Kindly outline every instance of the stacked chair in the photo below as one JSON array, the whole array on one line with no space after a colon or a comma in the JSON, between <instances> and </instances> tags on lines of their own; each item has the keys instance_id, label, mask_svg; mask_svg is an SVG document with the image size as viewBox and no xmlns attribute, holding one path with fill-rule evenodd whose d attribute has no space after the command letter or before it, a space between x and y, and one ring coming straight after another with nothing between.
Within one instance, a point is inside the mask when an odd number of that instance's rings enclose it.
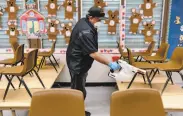
<instances>
[{"instance_id":1,"label":"stacked chair","mask_svg":"<svg viewBox=\"0 0 183 116\"><path fill-rule=\"evenodd\" d=\"M151 89L130 89L132 90L120 91L114 92L111 97L110 114L110 116L166 116L161 97L160 93L158 91Z\"/></svg>"},{"instance_id":2,"label":"stacked chair","mask_svg":"<svg viewBox=\"0 0 183 116\"><path fill-rule=\"evenodd\" d=\"M156 56L144 56L142 57L145 61L150 62L151 62L158 63L156 62L162 63L166 61L164 60L166 60L169 47L169 44L167 43L162 43L160 47L157 51L155 55Z\"/></svg>"},{"instance_id":3,"label":"stacked chair","mask_svg":"<svg viewBox=\"0 0 183 116\"><path fill-rule=\"evenodd\" d=\"M10 67L5 67L0 69L0 74L4 75L9 81L8 82L7 89L6 87L5 93L3 99L4 101L5 99L7 94L10 86L11 84L13 87L12 80L15 76L16 76L20 82L19 88L21 84L23 84L29 95L32 97L32 95L29 89L24 80L24 77L31 72L34 72L39 80L43 87L45 88L45 87L41 79L38 74L35 70L35 69L37 62L37 57L38 49L34 49L36 50L33 50L27 54L27 58L23 60L25 61L24 62L23 65ZM20 59L24 58L23 56L24 52L18 52L20 47L23 45L21 45L17 48L16 52L18 53L22 53L22 57Z\"/></svg>"},{"instance_id":4,"label":"stacked chair","mask_svg":"<svg viewBox=\"0 0 183 116\"><path fill-rule=\"evenodd\" d=\"M43 57L42 58L39 66L37 72L38 72L43 65L43 63L44 63L46 58L50 58L49 59L52 65L56 71L57 73L58 71L56 67L51 59L51 55L55 61L55 62L58 66L59 68L59 65L55 58L53 54L55 50L55 46L56 42L55 40L52 45L51 50L47 52L39 52L38 55L39 56Z\"/></svg>"},{"instance_id":5,"label":"stacked chair","mask_svg":"<svg viewBox=\"0 0 183 116\"><path fill-rule=\"evenodd\" d=\"M137 57L136 60L137 61L140 57L140 61L141 60L143 56L151 56L152 53L155 46L155 41L152 41L149 45L146 51L144 52L132 52L133 57ZM128 59L128 52L123 52L122 55L122 57L126 59L127 57Z\"/></svg>"},{"instance_id":6,"label":"stacked chair","mask_svg":"<svg viewBox=\"0 0 183 116\"><path fill-rule=\"evenodd\" d=\"M128 54L129 64L130 64L135 67L145 70L151 70L151 73L148 75L147 71L146 74L144 74L140 72L136 72L134 76L130 82L127 88L131 88L130 87L135 79L137 75L137 74L141 74L143 77L145 83L145 77L146 75L149 84L151 88L152 88L152 87L151 83L150 78L149 78L152 73L152 70L156 68L151 64L147 62L135 62L135 61L132 54L131 50L128 48L127 47Z\"/></svg>"},{"instance_id":7,"label":"stacked chair","mask_svg":"<svg viewBox=\"0 0 183 116\"><path fill-rule=\"evenodd\" d=\"M174 48L176 49L174 50L170 60L169 61L164 63L158 63L153 65L156 67L156 70L151 80L152 81L154 77L158 71L158 70L162 71L166 71L165 72L167 76L167 78L166 83L165 83L161 93L163 93L165 89L168 84L169 81L171 81L173 85L172 72L178 72L180 75L183 81L183 73L182 75L181 71L183 68L183 57L182 52L183 54L183 48L181 47L176 47L178 48Z\"/></svg>"},{"instance_id":8,"label":"stacked chair","mask_svg":"<svg viewBox=\"0 0 183 116\"><path fill-rule=\"evenodd\" d=\"M30 108L29 116L85 116L84 100L82 92L78 91L79 90L65 89L54 89L50 90L40 91L33 94L32 100Z\"/></svg>"}]
</instances>

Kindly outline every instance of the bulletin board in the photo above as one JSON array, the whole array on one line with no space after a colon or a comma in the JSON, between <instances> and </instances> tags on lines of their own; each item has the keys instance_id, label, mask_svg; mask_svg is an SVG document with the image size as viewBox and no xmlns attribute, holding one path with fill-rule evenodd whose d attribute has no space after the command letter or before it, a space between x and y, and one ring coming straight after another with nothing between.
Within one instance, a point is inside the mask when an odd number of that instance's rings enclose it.
<instances>
[{"instance_id":1,"label":"bulletin board","mask_svg":"<svg viewBox=\"0 0 183 116\"><path fill-rule=\"evenodd\" d=\"M168 53L168 58L170 58L172 54L172 53L176 47L183 47L183 12L182 14L183 9L182 4L183 6L183 0L172 0L171 8L171 12L169 26L168 41L168 42L170 45L170 47Z\"/></svg>"}]
</instances>

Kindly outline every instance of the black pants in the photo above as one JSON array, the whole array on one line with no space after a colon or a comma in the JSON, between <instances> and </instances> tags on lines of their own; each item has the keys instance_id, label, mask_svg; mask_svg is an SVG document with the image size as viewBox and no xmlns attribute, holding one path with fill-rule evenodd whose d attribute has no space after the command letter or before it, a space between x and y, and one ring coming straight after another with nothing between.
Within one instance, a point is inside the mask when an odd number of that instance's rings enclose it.
<instances>
[{"instance_id":1,"label":"black pants","mask_svg":"<svg viewBox=\"0 0 183 116\"><path fill-rule=\"evenodd\" d=\"M83 92L84 98L85 100L87 92L86 91L85 86L86 82L86 78L88 74L89 73L83 73L77 74L71 71L70 70L71 82L71 87L72 89L81 90L79 91Z\"/></svg>"}]
</instances>

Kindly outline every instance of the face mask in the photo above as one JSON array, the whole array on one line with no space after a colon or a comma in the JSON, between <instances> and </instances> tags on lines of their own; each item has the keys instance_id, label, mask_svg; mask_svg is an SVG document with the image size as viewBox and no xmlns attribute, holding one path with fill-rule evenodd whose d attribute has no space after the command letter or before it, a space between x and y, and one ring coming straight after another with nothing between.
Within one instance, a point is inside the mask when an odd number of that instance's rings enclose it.
<instances>
[{"instance_id":1,"label":"face mask","mask_svg":"<svg viewBox=\"0 0 183 116\"><path fill-rule=\"evenodd\" d=\"M96 28L99 28L101 24L101 22L98 22L94 24L95 29Z\"/></svg>"}]
</instances>

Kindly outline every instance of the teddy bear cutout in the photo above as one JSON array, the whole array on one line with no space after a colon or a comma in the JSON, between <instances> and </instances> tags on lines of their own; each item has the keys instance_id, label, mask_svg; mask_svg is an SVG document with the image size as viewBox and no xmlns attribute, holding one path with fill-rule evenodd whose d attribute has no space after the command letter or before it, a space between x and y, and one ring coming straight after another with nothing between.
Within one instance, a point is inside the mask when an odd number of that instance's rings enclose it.
<instances>
[{"instance_id":1,"label":"teddy bear cutout","mask_svg":"<svg viewBox=\"0 0 183 116\"><path fill-rule=\"evenodd\" d=\"M48 4L44 7L48 10L48 17L52 17L50 16L56 17L57 13L57 10L61 9L59 8L61 7L57 4L57 0L48 0Z\"/></svg>"},{"instance_id":2,"label":"teddy bear cutout","mask_svg":"<svg viewBox=\"0 0 183 116\"><path fill-rule=\"evenodd\" d=\"M72 23L68 23L66 24L62 23L61 26L63 28L60 32L63 36L64 34L64 38L66 42L66 45L70 44L69 43L72 30Z\"/></svg>"},{"instance_id":3,"label":"teddy bear cutout","mask_svg":"<svg viewBox=\"0 0 183 116\"><path fill-rule=\"evenodd\" d=\"M131 21L130 29L129 33L132 34L137 34L140 22L142 21L143 17L141 14L136 12L136 9L132 9L132 15L133 16L129 17L130 23Z\"/></svg>"},{"instance_id":4,"label":"teddy bear cutout","mask_svg":"<svg viewBox=\"0 0 183 116\"><path fill-rule=\"evenodd\" d=\"M17 24L13 22L9 22L8 25L9 29L5 32L8 36L9 34L9 40L10 44L12 42L17 42L17 36L18 36L20 32L18 31L16 25L17 27Z\"/></svg>"},{"instance_id":5,"label":"teddy bear cutout","mask_svg":"<svg viewBox=\"0 0 183 116\"><path fill-rule=\"evenodd\" d=\"M176 24L181 24L180 19L180 17L178 16L176 16L176 20L173 22Z\"/></svg>"},{"instance_id":6,"label":"teddy bear cutout","mask_svg":"<svg viewBox=\"0 0 183 116\"><path fill-rule=\"evenodd\" d=\"M19 8L16 4L16 0L7 0L7 7L5 9L6 12L8 12L8 22L14 21L15 23L17 20L17 13L20 8L20 6Z\"/></svg>"},{"instance_id":7,"label":"teddy bear cutout","mask_svg":"<svg viewBox=\"0 0 183 116\"><path fill-rule=\"evenodd\" d=\"M153 16L153 10L157 5L157 3L153 3L153 0L144 0L144 4L139 5L139 9L140 7L143 11L144 18L152 18Z\"/></svg>"},{"instance_id":8,"label":"teddy bear cutout","mask_svg":"<svg viewBox=\"0 0 183 116\"><path fill-rule=\"evenodd\" d=\"M183 33L183 24L180 28L180 29Z\"/></svg>"},{"instance_id":9,"label":"teddy bear cutout","mask_svg":"<svg viewBox=\"0 0 183 116\"><path fill-rule=\"evenodd\" d=\"M108 24L108 34L116 34L116 27L117 23L121 22L120 21L118 17L119 15L119 11L117 10L113 12L114 11L110 10L108 12L109 19L106 20L105 19L104 24Z\"/></svg>"},{"instance_id":10,"label":"teddy bear cutout","mask_svg":"<svg viewBox=\"0 0 183 116\"><path fill-rule=\"evenodd\" d=\"M159 34L159 31L155 30L154 29L155 21L153 21L149 23L145 22L143 23L144 27L144 30L143 30L138 33L142 33L145 37L145 43L149 43L153 41L153 37L155 34Z\"/></svg>"},{"instance_id":11,"label":"teddy bear cutout","mask_svg":"<svg viewBox=\"0 0 183 116\"><path fill-rule=\"evenodd\" d=\"M55 19L48 19L49 25L48 29L47 30L48 40L51 41L56 41L57 39L57 35L59 34L59 30L57 29L59 22L59 20Z\"/></svg>"},{"instance_id":12,"label":"teddy bear cutout","mask_svg":"<svg viewBox=\"0 0 183 116\"><path fill-rule=\"evenodd\" d=\"M102 9L108 5L106 1L105 3L103 0L94 0L94 6L97 7L102 8Z\"/></svg>"},{"instance_id":13,"label":"teddy bear cutout","mask_svg":"<svg viewBox=\"0 0 183 116\"><path fill-rule=\"evenodd\" d=\"M65 0L64 3L63 1L61 5L65 8L65 19L68 20L75 20L73 19L74 13L75 11L76 13L78 9L75 7L75 0Z\"/></svg>"}]
</instances>

